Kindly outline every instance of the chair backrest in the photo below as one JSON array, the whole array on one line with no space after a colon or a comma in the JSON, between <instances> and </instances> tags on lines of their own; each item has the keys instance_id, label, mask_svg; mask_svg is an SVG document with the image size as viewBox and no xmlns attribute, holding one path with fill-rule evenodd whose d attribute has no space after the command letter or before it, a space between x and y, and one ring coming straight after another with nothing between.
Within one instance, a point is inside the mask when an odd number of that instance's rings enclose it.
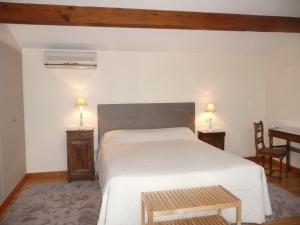
<instances>
[{"instance_id":1,"label":"chair backrest","mask_svg":"<svg viewBox=\"0 0 300 225\"><path fill-rule=\"evenodd\" d=\"M260 150L264 148L265 148L264 137L264 129L263 122L261 121L257 122L259 123L254 123L254 131L255 145L256 151L258 154Z\"/></svg>"}]
</instances>

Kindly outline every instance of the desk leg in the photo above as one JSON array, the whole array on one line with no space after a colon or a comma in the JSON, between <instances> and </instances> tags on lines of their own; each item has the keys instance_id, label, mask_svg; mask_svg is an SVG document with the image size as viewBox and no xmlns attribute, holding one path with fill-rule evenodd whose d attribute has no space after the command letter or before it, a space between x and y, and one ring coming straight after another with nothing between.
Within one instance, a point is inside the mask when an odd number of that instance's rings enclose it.
<instances>
[{"instance_id":1,"label":"desk leg","mask_svg":"<svg viewBox=\"0 0 300 225\"><path fill-rule=\"evenodd\" d=\"M145 225L145 205L142 199L141 206L141 221L142 219L141 223L142 221L141 225Z\"/></svg>"},{"instance_id":2,"label":"desk leg","mask_svg":"<svg viewBox=\"0 0 300 225\"><path fill-rule=\"evenodd\" d=\"M291 141L287 140L287 144L288 154L286 159L287 169L286 167L288 173L290 170L290 142Z\"/></svg>"},{"instance_id":3,"label":"desk leg","mask_svg":"<svg viewBox=\"0 0 300 225\"><path fill-rule=\"evenodd\" d=\"M241 203L236 209L236 223L237 225L241 225Z\"/></svg>"}]
</instances>

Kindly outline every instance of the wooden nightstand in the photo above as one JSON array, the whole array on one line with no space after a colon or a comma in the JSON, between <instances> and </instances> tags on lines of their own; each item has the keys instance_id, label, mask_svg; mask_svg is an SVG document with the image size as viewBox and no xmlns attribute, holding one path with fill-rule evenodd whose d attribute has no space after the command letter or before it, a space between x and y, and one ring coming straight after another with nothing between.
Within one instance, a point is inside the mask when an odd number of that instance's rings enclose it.
<instances>
[{"instance_id":1,"label":"wooden nightstand","mask_svg":"<svg viewBox=\"0 0 300 225\"><path fill-rule=\"evenodd\" d=\"M73 180L89 179L94 180L95 175L94 162L94 132L93 128L88 130L66 130L67 136L67 151L68 173L67 171L68 177L68 182L71 182Z\"/></svg>"},{"instance_id":2,"label":"wooden nightstand","mask_svg":"<svg viewBox=\"0 0 300 225\"><path fill-rule=\"evenodd\" d=\"M203 141L207 143L223 150L224 150L225 140L225 132L219 131L214 132L213 130L212 132L206 131L198 131L198 139Z\"/></svg>"}]
</instances>

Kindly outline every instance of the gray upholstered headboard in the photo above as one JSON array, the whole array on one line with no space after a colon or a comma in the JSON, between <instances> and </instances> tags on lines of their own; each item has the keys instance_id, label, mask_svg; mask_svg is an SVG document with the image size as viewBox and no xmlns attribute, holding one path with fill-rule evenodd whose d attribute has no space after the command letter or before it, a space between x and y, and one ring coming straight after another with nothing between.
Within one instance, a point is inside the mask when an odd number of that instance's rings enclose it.
<instances>
[{"instance_id":1,"label":"gray upholstered headboard","mask_svg":"<svg viewBox=\"0 0 300 225\"><path fill-rule=\"evenodd\" d=\"M159 128L182 127L187 127L194 131L195 131L195 103L189 102L185 103L149 103L127 104L98 104L98 140L100 143L100 139L103 134L108 131L118 129L142 129Z\"/></svg>"}]
</instances>

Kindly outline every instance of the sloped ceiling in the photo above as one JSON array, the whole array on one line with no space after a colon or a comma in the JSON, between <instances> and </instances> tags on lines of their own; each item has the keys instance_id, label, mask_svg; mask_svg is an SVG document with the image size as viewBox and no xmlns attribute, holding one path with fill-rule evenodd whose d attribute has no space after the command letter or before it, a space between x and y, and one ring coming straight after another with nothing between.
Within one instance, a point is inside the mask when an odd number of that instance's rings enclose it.
<instances>
[{"instance_id":1,"label":"sloped ceiling","mask_svg":"<svg viewBox=\"0 0 300 225\"><path fill-rule=\"evenodd\" d=\"M202 31L180 30L133 29L123 28L79 27L50 26L30 25L8 25L8 27L21 47L26 48L78 49L120 50L153 51L187 51L191 52L206 51L220 51L265 52L271 51L279 46L284 46L284 42L291 41L300 40L300 34L269 33L247 32ZM54 4L79 5L132 8L155 9L172 10L214 12L282 16L291 16L300 17L300 0L188 0L84 0L29 0L25 1L15 0L13 1L5 0L9 2L43 3Z\"/></svg>"},{"instance_id":2,"label":"sloped ceiling","mask_svg":"<svg viewBox=\"0 0 300 225\"><path fill-rule=\"evenodd\" d=\"M90 49L107 50L161 51L187 51L191 52L208 51L219 51L228 52L237 51L258 53L271 51L278 46L283 46L287 41L300 40L300 34L269 33L249 32L204 31L178 30L137 29L121 28L78 27L52 26L26 25L9 25L10 30L20 45L24 48L39 48L62 49L79 49L86 50Z\"/></svg>"},{"instance_id":3,"label":"sloped ceiling","mask_svg":"<svg viewBox=\"0 0 300 225\"><path fill-rule=\"evenodd\" d=\"M2 42L11 47L19 51L20 49L21 51L21 47L15 39L14 37L7 26L4 24L0 24L0 42Z\"/></svg>"}]
</instances>

